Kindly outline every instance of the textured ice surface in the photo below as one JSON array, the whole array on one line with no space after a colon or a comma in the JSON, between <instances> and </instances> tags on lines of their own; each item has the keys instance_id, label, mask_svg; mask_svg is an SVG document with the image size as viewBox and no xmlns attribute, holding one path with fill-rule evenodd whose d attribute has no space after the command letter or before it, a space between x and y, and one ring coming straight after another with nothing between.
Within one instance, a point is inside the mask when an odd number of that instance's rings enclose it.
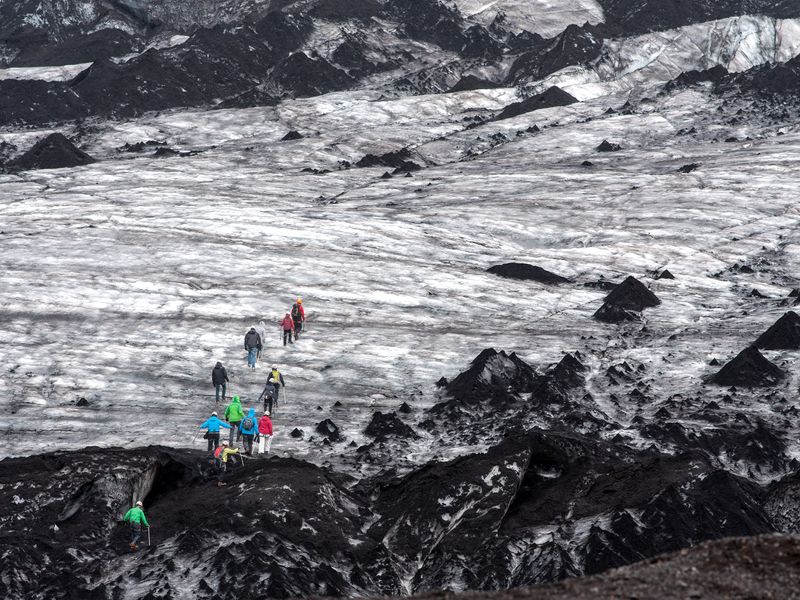
<instances>
[{"instance_id":1,"label":"textured ice surface","mask_svg":"<svg viewBox=\"0 0 800 600\"><path fill-rule=\"evenodd\" d=\"M514 32L525 30L547 37L555 36L571 24L582 25L587 22L595 24L603 21L603 10L595 0L447 0L449 4L456 6L465 17L488 26L501 15L504 27Z\"/></svg>"},{"instance_id":2,"label":"textured ice surface","mask_svg":"<svg viewBox=\"0 0 800 600\"><path fill-rule=\"evenodd\" d=\"M85 139L87 152L104 161L81 169L0 175L1 356L0 429L10 442L0 452L17 454L90 444L130 446L153 442L190 446L195 427L214 407L209 369L222 359L247 407L260 394L268 363L275 361L286 374L288 398L277 414L274 451L305 455L308 443L287 437L294 426L313 436L317 422L331 417L348 441L365 442L362 432L373 410L394 410L406 399L417 409L433 404L433 381L460 372L483 347L492 346L516 351L526 360L541 367L576 349L586 353L595 406L626 427L634 416L651 419L659 400L643 411L613 400L601 374L619 360L639 361L658 376L651 394L657 400L674 393L718 395L699 383L712 356L724 361L738 353L782 313L777 301L796 286L798 214L794 181L782 171L796 160L800 137L792 127L782 136L759 122L730 128L710 118L719 102L700 91L683 92L628 115L603 115L608 106L620 107L627 96L613 95L464 130L464 117L490 114L516 99L513 89L385 100L367 92L346 92L256 109L174 113L113 125ZM664 303L646 312L647 328L633 339L591 318L606 292L581 285L602 278L616 281L667 267L677 279L647 282ZM427 168L409 177L380 178L384 168L337 170L340 161L410 146ZM512 261L533 263L576 280L574 285L554 287L501 279L484 272L489 265ZM281 347L277 321L299 293L311 315L307 334L295 347ZM118 146L152 138L200 155L165 159L116 153ZM270 327L258 371L246 370L242 334L263 319ZM776 266L748 276L727 273L728 266L764 260ZM756 417L773 415L773 406L756 402L741 408ZM604 138L622 144L622 152L597 155L595 148ZM754 140L725 145L715 141L733 133ZM278 141L293 128L307 136L291 143ZM696 124L700 132L694 137L675 136L678 130ZM676 169L694 161L703 168L685 176ZM795 360L790 352L767 353L772 360ZM324 176L300 172L304 167L333 170ZM775 301L749 297L754 285ZM519 133L535 123L544 129L539 134ZM440 457L464 450L443 447ZM321 461L336 451L321 449ZM428 459L423 451L407 460ZM83 396L89 407L73 406Z\"/></svg>"},{"instance_id":3,"label":"textured ice surface","mask_svg":"<svg viewBox=\"0 0 800 600\"><path fill-rule=\"evenodd\" d=\"M73 65L37 67L24 67L0 69L0 80L9 79L35 80L50 81L67 81L73 78L79 73L89 67L92 63L82 63Z\"/></svg>"}]
</instances>

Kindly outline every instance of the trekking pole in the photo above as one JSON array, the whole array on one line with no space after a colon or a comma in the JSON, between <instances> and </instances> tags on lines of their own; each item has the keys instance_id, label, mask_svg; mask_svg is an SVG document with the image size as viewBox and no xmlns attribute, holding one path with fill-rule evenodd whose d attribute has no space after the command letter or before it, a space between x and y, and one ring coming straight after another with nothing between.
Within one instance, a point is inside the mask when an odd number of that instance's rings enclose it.
<instances>
[{"instance_id":1,"label":"trekking pole","mask_svg":"<svg viewBox=\"0 0 800 600\"><path fill-rule=\"evenodd\" d=\"M148 525L147 529L148 537L148 547L150 547L151 543L150 531L150 527Z\"/></svg>"},{"instance_id":2,"label":"trekking pole","mask_svg":"<svg viewBox=\"0 0 800 600\"><path fill-rule=\"evenodd\" d=\"M201 430L201 429L199 426L198 428L192 439L192 444L194 444L198 435Z\"/></svg>"}]
</instances>

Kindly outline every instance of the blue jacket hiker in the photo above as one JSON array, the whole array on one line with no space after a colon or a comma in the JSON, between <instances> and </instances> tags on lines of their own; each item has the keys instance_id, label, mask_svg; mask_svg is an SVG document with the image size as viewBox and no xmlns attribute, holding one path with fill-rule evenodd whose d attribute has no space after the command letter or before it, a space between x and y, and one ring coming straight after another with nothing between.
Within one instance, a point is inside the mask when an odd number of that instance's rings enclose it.
<instances>
[{"instance_id":1,"label":"blue jacket hiker","mask_svg":"<svg viewBox=\"0 0 800 600\"><path fill-rule=\"evenodd\" d=\"M249 456L252 455L253 444L255 436L258 435L258 420L257 420L255 408L251 407L248 412L247 416L240 422L240 430L242 435L245 454Z\"/></svg>"},{"instance_id":2,"label":"blue jacket hiker","mask_svg":"<svg viewBox=\"0 0 800 600\"><path fill-rule=\"evenodd\" d=\"M210 418L201 424L199 428L208 430L204 437L208 440L208 451L211 451L215 449L219 446L220 432L220 427L231 429L231 425L222 421L218 418L217 413L213 412Z\"/></svg>"}]
</instances>

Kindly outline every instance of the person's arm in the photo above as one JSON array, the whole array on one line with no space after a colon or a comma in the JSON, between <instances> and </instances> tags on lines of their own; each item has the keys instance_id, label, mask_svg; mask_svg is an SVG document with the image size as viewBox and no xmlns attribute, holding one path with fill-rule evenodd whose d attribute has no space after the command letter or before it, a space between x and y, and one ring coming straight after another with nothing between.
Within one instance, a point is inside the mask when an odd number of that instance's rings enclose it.
<instances>
[{"instance_id":1,"label":"person's arm","mask_svg":"<svg viewBox=\"0 0 800 600\"><path fill-rule=\"evenodd\" d=\"M208 428L209 424L209 420L204 421L199 427L199 429Z\"/></svg>"},{"instance_id":2,"label":"person's arm","mask_svg":"<svg viewBox=\"0 0 800 600\"><path fill-rule=\"evenodd\" d=\"M125 522L129 521L132 510L133 509L129 509L125 514L123 517L123 522Z\"/></svg>"},{"instance_id":3,"label":"person's arm","mask_svg":"<svg viewBox=\"0 0 800 600\"><path fill-rule=\"evenodd\" d=\"M225 383L230 381L227 374L227 370L223 368L223 373Z\"/></svg>"},{"instance_id":4,"label":"person's arm","mask_svg":"<svg viewBox=\"0 0 800 600\"><path fill-rule=\"evenodd\" d=\"M281 385L285 385L285 383L284 378L282 374L280 374L280 381Z\"/></svg>"},{"instance_id":5,"label":"person's arm","mask_svg":"<svg viewBox=\"0 0 800 600\"><path fill-rule=\"evenodd\" d=\"M141 511L142 521L145 527L149 528L149 523L146 518L144 511Z\"/></svg>"},{"instance_id":6,"label":"person's arm","mask_svg":"<svg viewBox=\"0 0 800 600\"><path fill-rule=\"evenodd\" d=\"M225 422L220 421L220 426L225 428L232 429L232 426L229 424Z\"/></svg>"}]
</instances>

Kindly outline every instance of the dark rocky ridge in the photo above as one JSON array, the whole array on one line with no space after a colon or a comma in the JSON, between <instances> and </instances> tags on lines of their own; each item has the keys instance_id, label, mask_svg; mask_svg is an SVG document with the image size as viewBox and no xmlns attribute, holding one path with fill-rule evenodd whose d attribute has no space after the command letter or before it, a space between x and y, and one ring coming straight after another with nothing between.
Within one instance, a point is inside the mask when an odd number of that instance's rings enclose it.
<instances>
[{"instance_id":1,"label":"dark rocky ridge","mask_svg":"<svg viewBox=\"0 0 800 600\"><path fill-rule=\"evenodd\" d=\"M523 263L506 263L501 265L495 265L487 269L487 272L504 277L514 279L535 281L547 284L569 283L568 279L535 265L531 265Z\"/></svg>"},{"instance_id":2,"label":"dark rocky ridge","mask_svg":"<svg viewBox=\"0 0 800 600\"><path fill-rule=\"evenodd\" d=\"M800 537L785 535L765 535L714 541L590 577L572 579L556 584L509 590L463 594L448 593L422 594L415 596L415 600L529 600L617 600L621 598L672 600L684 600L688 597L712 600L748 600L786 597L787 591L797 589L800 580Z\"/></svg>"},{"instance_id":3,"label":"dark rocky ridge","mask_svg":"<svg viewBox=\"0 0 800 600\"><path fill-rule=\"evenodd\" d=\"M566 92L556 86L552 86L545 91L518 102L513 103L505 107L494 119L501 120L515 117L530 112L546 108L569 105L578 101L575 98Z\"/></svg>"},{"instance_id":4,"label":"dark rocky ridge","mask_svg":"<svg viewBox=\"0 0 800 600\"><path fill-rule=\"evenodd\" d=\"M789 311L782 316L753 343L755 347L769 350L786 349L800 349L800 316L793 311Z\"/></svg>"},{"instance_id":5,"label":"dark rocky ridge","mask_svg":"<svg viewBox=\"0 0 800 600\"><path fill-rule=\"evenodd\" d=\"M40 140L30 149L9 163L9 168L23 170L67 168L85 165L97 162L91 156L76 147L62 133L53 133Z\"/></svg>"},{"instance_id":6,"label":"dark rocky ridge","mask_svg":"<svg viewBox=\"0 0 800 600\"><path fill-rule=\"evenodd\" d=\"M384 440L390 437L415 438L419 437L410 426L401 421L395 412L387 414L376 412L365 430L366 434L379 440Z\"/></svg>"},{"instance_id":7,"label":"dark rocky ridge","mask_svg":"<svg viewBox=\"0 0 800 600\"><path fill-rule=\"evenodd\" d=\"M376 594L397 594L403 590L401 580L410 577L412 591L449 586L457 572L469 572L466 585L475 589L518 586L602 570L725 535L764 533L775 529L763 507L770 492L716 468L700 453L671 456L641 451L575 434L533 430L510 437L483 454L468 455L445 463L430 463L401 478L385 474L344 488L336 474L294 459L250 460L243 467L232 464L226 489L215 488L205 453L157 448L124 451L91 449L0 461L0 501L18 508L1 516L0 540L8 550L0 559L3 597L23 596L36 590L50 598L68 598L78 592L106 599L140 584L164 590L183 585L200 593L207 585L245 596L259 590L270 598L314 594L345 596L360 590ZM125 533L115 522L135 498L144 498L156 545L132 563L125 559ZM540 529L558 521L564 524L547 542L537 541ZM28 578L29 564L49 564L37 578ZM585 537L573 527L587 519L596 521ZM520 549L525 547L524 569L511 569ZM171 568L172 563L189 564L189 575ZM240 574L256 571L264 578L258 583ZM218 535L231 539L220 556ZM379 515L366 532L361 525ZM292 567L276 567L278 558ZM27 485L16 485L23 472ZM640 515L635 523L629 512Z\"/></svg>"},{"instance_id":8,"label":"dark rocky ridge","mask_svg":"<svg viewBox=\"0 0 800 600\"><path fill-rule=\"evenodd\" d=\"M646 308L658 306L661 302L655 294L636 278L629 276L606 296L603 305L595 312L594 317L601 321L614 323L629 320L634 320L638 318L638 314Z\"/></svg>"},{"instance_id":9,"label":"dark rocky ridge","mask_svg":"<svg viewBox=\"0 0 800 600\"><path fill-rule=\"evenodd\" d=\"M741 352L724 366L708 380L717 385L752 387L773 386L787 375L779 367L768 360L760 353L756 347L751 346Z\"/></svg>"}]
</instances>

